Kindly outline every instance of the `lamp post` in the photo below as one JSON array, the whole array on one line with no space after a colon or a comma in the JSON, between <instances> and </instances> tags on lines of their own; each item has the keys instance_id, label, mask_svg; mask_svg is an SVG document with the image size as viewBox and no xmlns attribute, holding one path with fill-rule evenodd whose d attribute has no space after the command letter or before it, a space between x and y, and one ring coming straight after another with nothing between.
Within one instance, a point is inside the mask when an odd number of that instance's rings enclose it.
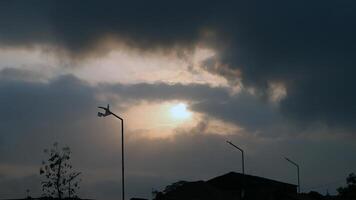
<instances>
[{"instance_id":1,"label":"lamp post","mask_svg":"<svg viewBox=\"0 0 356 200\"><path fill-rule=\"evenodd\" d=\"M98 108L103 109L105 111L104 113L100 112L98 112L98 117L105 117L111 115L115 116L115 117L121 121L121 129L122 143L121 147L122 145L122 200L125 200L125 193L124 170L124 122L123 118L122 118L114 113L110 111L109 105L108 103L107 107L103 107L99 106Z\"/></svg>"},{"instance_id":2,"label":"lamp post","mask_svg":"<svg viewBox=\"0 0 356 200\"><path fill-rule=\"evenodd\" d=\"M232 143L233 142L227 141L225 141L229 144L240 151L241 151L242 155L242 171L243 175L242 182L241 195L241 199L246 199L244 198L245 196L245 175L244 177L245 173L244 160L244 151L240 148Z\"/></svg>"},{"instance_id":3,"label":"lamp post","mask_svg":"<svg viewBox=\"0 0 356 200\"><path fill-rule=\"evenodd\" d=\"M299 165L293 161L286 157L284 157L286 160L295 166L296 166L297 170L298 185L298 193L300 193L300 178L299 169Z\"/></svg>"},{"instance_id":4,"label":"lamp post","mask_svg":"<svg viewBox=\"0 0 356 200\"><path fill-rule=\"evenodd\" d=\"M242 155L242 173L245 174L244 159L244 151L240 148L235 145L231 142L230 141L226 141L226 142L240 151L241 151Z\"/></svg>"}]
</instances>

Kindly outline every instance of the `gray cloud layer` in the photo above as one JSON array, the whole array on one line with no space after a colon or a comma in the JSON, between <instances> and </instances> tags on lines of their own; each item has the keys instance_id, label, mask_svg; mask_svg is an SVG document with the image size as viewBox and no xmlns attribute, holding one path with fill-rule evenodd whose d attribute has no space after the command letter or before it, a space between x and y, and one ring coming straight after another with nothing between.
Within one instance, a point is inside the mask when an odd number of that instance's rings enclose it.
<instances>
[{"instance_id":1,"label":"gray cloud layer","mask_svg":"<svg viewBox=\"0 0 356 200\"><path fill-rule=\"evenodd\" d=\"M37 170L42 159L42 149L47 147L54 141L58 141L62 144L67 144L72 147L74 166L83 173L83 186L81 190L81 196L99 199L115 199L120 193L120 175L118 169L120 165L120 152L118 130L119 126L108 119L100 121L96 116L96 106L105 103L98 100L95 95L102 92L115 94L127 103L137 99L148 101L162 101L176 99L189 101L195 111L207 114L213 114L220 119L239 123L254 131L276 130L264 122L260 122L259 117L275 119L274 123L279 123L280 118L269 117L274 111L266 103L246 94L231 97L226 88L214 88L204 85L172 85L162 84L110 85L90 86L72 76L62 76L45 83L19 80L8 77L0 80L1 91L0 96L1 127L0 144L0 166L9 165L11 170L0 173L0 198L11 198L22 197L23 192L29 187L35 196L39 190ZM281 154L290 155L297 160L305 162L303 169L303 184L306 188L345 177L356 164L352 161L355 144L350 140L331 135L318 129L303 131L307 135L316 134L315 140L302 137L268 137L269 133L263 137L253 134L223 136L209 131L205 128L208 119L191 129L178 129L174 139L152 139L135 137L136 132L127 132L126 148L127 158L127 184L129 196L149 196L152 188L159 189L165 185L181 179L189 180L206 179L230 171L239 170L240 163L235 151L225 144L226 139L234 141L246 149L248 173L264 176L294 183L291 170L281 158ZM2 77L19 73L4 73ZM329 168L333 166L335 173L330 173ZM25 171L29 171L28 175L20 176ZM318 138L318 130L323 137ZM331 149L333 153L325 154ZM340 186L341 182L332 187ZM318 174L314 171L318 168Z\"/></svg>"},{"instance_id":2,"label":"gray cloud layer","mask_svg":"<svg viewBox=\"0 0 356 200\"><path fill-rule=\"evenodd\" d=\"M280 1L228 1L218 3L214 1L158 1L148 2L126 1L74 1L70 3L61 1L1 1L0 6L1 11L0 44L4 46L30 46L36 44L43 44L64 49L71 55L93 52L101 54L105 50L96 47L100 46L101 39L109 35L135 48L148 50L157 48L170 49L178 46L188 48L203 40L209 46L217 50L219 55L204 64L215 63L223 67L213 70L207 64L204 69L222 75L233 82L238 78L242 78L244 85L255 87L264 93L269 82L278 81L287 84L288 96L281 104L281 110L289 117L305 123L320 121L336 127L353 127L356 118L354 89L355 39L355 1L296 1L292 2ZM229 69L239 69L243 76L239 77ZM203 36L207 30L213 31L216 36Z\"/></svg>"},{"instance_id":3,"label":"gray cloud layer","mask_svg":"<svg viewBox=\"0 0 356 200\"><path fill-rule=\"evenodd\" d=\"M196 112L202 113L207 116L240 125L250 131L262 132L262 134L273 135L286 134L286 132L280 132L285 129L284 124L288 123L279 112L278 106L272 104L256 96L246 92L241 92L237 94L233 94L227 87L212 87L207 85L197 84L191 84L187 85L179 84L173 84L157 83L153 84L139 83L141 84L123 85L125 84L105 85L101 85L101 90L116 94L119 98L125 102L149 101L155 102L160 101L181 100L190 102L190 109ZM277 126L281 128L279 131L276 130Z\"/></svg>"},{"instance_id":4,"label":"gray cloud layer","mask_svg":"<svg viewBox=\"0 0 356 200\"><path fill-rule=\"evenodd\" d=\"M340 131L354 132L356 121L354 66L355 62L356 2L346 1L228 1L219 3L211 1L157 1L151 2L125 1L70 1L0 1L0 47L30 47L38 44L61 49L74 56L87 56L105 53L101 47L101 39L107 36L116 38L127 45L140 50L169 49L178 47L189 48L200 42L216 50L217 56L204 63L203 69L221 75L233 82L241 78L245 86L253 87L264 93L269 82L277 81L287 85L287 96L277 108L247 93L231 96L226 88L213 88L203 85L170 85L164 84L104 85L92 87L74 77L64 76L46 83L33 82L35 76L21 82L32 75L7 69L0 73L0 129L0 159L2 164L31 166L41 162L40 151L55 140L71 145L76 154L77 166L85 170L89 177L93 170L103 169L116 175L112 166L119 166L117 156L119 152L110 148L117 145L109 135L114 133L106 128L109 124L98 125L95 118L96 106L104 104L94 97L102 91L113 93L128 102L140 99L159 101L178 99L190 101L192 110L242 125L248 132L262 132L267 136L296 132L318 138L309 140L299 137L271 140L267 137L245 138L231 136L231 140L240 141L249 152L251 172L273 178L289 177L290 173L280 160L280 152L294 156L297 160L305 162L303 169L303 184L311 186L342 178L356 167L352 154L355 150L354 137L340 134L336 139L332 132ZM128 144L130 177L132 192L146 194L152 185L161 186L179 178L193 179L208 178L234 169L238 164L235 153L227 154L224 142L226 138L213 134L204 134L204 129L180 130L182 134L173 141L158 140L154 141L138 140ZM101 198L113 198L120 192L113 186L119 179L100 180L96 177L89 179L99 184L86 183L86 195ZM1 189L18 193L22 189L9 187L20 181L1 173ZM313 129L308 126L316 122L327 125L325 129ZM29 176L23 182L32 183L37 177ZM215 71L208 65L225 66ZM241 70L241 77L237 77L233 70ZM328 168L336 169L332 174ZM98 192L92 193L94 187ZM183 134L188 131L194 134Z\"/></svg>"}]
</instances>

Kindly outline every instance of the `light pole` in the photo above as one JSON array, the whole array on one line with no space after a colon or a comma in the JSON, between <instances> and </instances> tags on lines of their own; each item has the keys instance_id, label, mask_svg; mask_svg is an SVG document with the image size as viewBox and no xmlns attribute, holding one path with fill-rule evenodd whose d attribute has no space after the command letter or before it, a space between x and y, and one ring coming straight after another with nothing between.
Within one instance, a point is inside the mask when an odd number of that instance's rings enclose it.
<instances>
[{"instance_id":1,"label":"light pole","mask_svg":"<svg viewBox=\"0 0 356 200\"><path fill-rule=\"evenodd\" d=\"M299 169L299 165L293 161L286 157L284 157L286 160L295 166L296 166L297 170L298 184L298 193L300 193L300 180Z\"/></svg>"},{"instance_id":2,"label":"light pole","mask_svg":"<svg viewBox=\"0 0 356 200\"><path fill-rule=\"evenodd\" d=\"M226 141L227 143L231 145L237 149L241 151L242 155L242 173L245 174L244 159L244 151L240 148L235 145L231 142L230 141Z\"/></svg>"},{"instance_id":3,"label":"light pole","mask_svg":"<svg viewBox=\"0 0 356 200\"><path fill-rule=\"evenodd\" d=\"M245 175L244 177L245 173L244 160L244 151L240 148L232 143L233 142L227 141L225 141L229 144L240 151L241 151L242 155L242 174L243 172L242 185L243 185L241 189L241 199L244 199L245 193Z\"/></svg>"},{"instance_id":4,"label":"light pole","mask_svg":"<svg viewBox=\"0 0 356 200\"><path fill-rule=\"evenodd\" d=\"M123 118L120 117L114 113L110 111L109 105L108 103L107 107L103 107L99 106L98 108L102 109L106 112L104 113L98 112L98 117L105 117L111 115L115 116L115 117L121 121L121 127L122 145L122 200L125 200L125 193L124 170L124 122Z\"/></svg>"}]
</instances>

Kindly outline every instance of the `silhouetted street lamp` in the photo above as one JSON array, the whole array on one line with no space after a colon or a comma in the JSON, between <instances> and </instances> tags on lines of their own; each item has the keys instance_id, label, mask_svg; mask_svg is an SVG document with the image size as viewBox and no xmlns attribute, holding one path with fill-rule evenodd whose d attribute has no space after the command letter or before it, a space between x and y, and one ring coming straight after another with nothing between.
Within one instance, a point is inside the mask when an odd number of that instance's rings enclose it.
<instances>
[{"instance_id":1,"label":"silhouetted street lamp","mask_svg":"<svg viewBox=\"0 0 356 200\"><path fill-rule=\"evenodd\" d=\"M226 141L227 143L231 145L237 149L241 151L242 155L242 173L245 174L244 159L244 151L240 148L235 145L231 142L230 141Z\"/></svg>"},{"instance_id":2,"label":"silhouetted street lamp","mask_svg":"<svg viewBox=\"0 0 356 200\"><path fill-rule=\"evenodd\" d=\"M245 193L245 176L244 178L245 173L244 160L244 151L240 148L232 143L233 142L227 141L225 141L229 144L240 151L241 151L242 155L242 174L243 172L242 185L243 185L241 191L241 199L244 199Z\"/></svg>"},{"instance_id":3,"label":"silhouetted street lamp","mask_svg":"<svg viewBox=\"0 0 356 200\"><path fill-rule=\"evenodd\" d=\"M297 170L298 182L298 193L300 193L300 180L299 169L299 165L293 161L286 157L284 157L286 160L295 166L296 166Z\"/></svg>"},{"instance_id":4,"label":"silhouetted street lamp","mask_svg":"<svg viewBox=\"0 0 356 200\"><path fill-rule=\"evenodd\" d=\"M106 112L104 113L98 112L98 117L105 117L111 115L115 116L117 118L121 121L121 127L122 145L122 200L125 200L125 193L124 176L124 122L123 118L120 117L114 113L110 111L109 104L106 108L104 107L97 107L104 110Z\"/></svg>"}]
</instances>

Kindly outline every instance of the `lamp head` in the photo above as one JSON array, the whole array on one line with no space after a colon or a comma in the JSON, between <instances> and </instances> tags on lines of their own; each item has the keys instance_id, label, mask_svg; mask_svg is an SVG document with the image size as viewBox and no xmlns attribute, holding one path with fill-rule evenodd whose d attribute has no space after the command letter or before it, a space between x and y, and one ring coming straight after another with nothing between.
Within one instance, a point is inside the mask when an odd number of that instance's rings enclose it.
<instances>
[{"instance_id":1,"label":"lamp head","mask_svg":"<svg viewBox=\"0 0 356 200\"><path fill-rule=\"evenodd\" d=\"M103 109L105 112L106 113L98 112L98 115L97 113L98 117L105 117L112 114L110 110L110 108L108 104L107 107L103 107L99 106L98 108Z\"/></svg>"}]
</instances>

